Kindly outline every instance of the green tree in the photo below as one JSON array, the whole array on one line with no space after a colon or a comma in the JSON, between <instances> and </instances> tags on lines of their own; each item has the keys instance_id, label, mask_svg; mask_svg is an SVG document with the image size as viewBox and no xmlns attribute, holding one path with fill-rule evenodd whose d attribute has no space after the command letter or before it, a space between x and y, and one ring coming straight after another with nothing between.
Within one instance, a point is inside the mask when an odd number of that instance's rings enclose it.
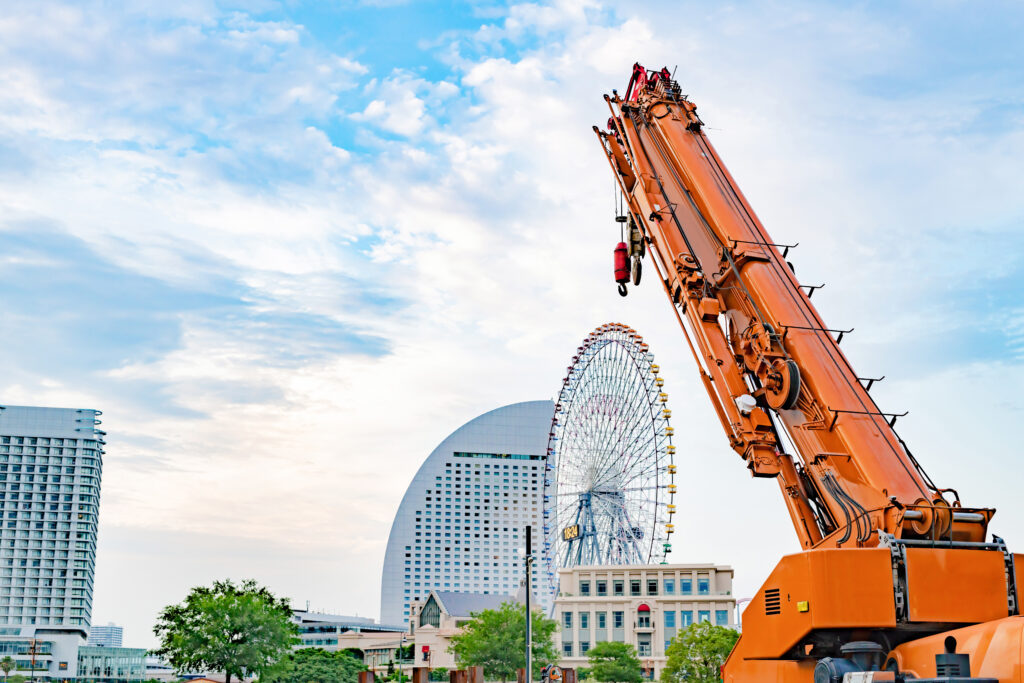
<instances>
[{"instance_id":1,"label":"green tree","mask_svg":"<svg viewBox=\"0 0 1024 683\"><path fill-rule=\"evenodd\" d=\"M292 614L288 600L275 598L267 589L248 579L239 585L227 580L215 582L211 587L195 587L181 604L167 606L159 616L153 632L159 639L160 647L152 653L163 658L177 670L207 670L224 672L227 683L234 677L240 679L249 674L260 675L298 643L296 626L291 620Z\"/></svg>"},{"instance_id":2,"label":"green tree","mask_svg":"<svg viewBox=\"0 0 1024 683\"><path fill-rule=\"evenodd\" d=\"M20 674L16 674L8 678L8 683L24 683L29 679L25 676Z\"/></svg>"},{"instance_id":3,"label":"green tree","mask_svg":"<svg viewBox=\"0 0 1024 683\"><path fill-rule=\"evenodd\" d=\"M525 632L526 620L525 605L504 602L499 608L471 614L473 618L452 638L448 651L454 654L460 666L483 666L485 677L500 679L503 683L516 675L516 670L525 666ZM531 616L532 632L532 660L535 678L542 667L557 661L557 655L552 638L557 626L555 621L544 616L542 612L535 610Z\"/></svg>"},{"instance_id":4,"label":"green tree","mask_svg":"<svg viewBox=\"0 0 1024 683\"><path fill-rule=\"evenodd\" d=\"M445 667L438 667L438 668L431 670L429 678L432 681L441 683L450 679L449 670Z\"/></svg>"},{"instance_id":5,"label":"green tree","mask_svg":"<svg viewBox=\"0 0 1024 683\"><path fill-rule=\"evenodd\" d=\"M0 668L4 673L4 678L6 683L9 675L10 671L16 668L16 664L14 659L9 656L4 656L0 661Z\"/></svg>"},{"instance_id":6,"label":"green tree","mask_svg":"<svg viewBox=\"0 0 1024 683\"><path fill-rule=\"evenodd\" d=\"M289 653L267 668L260 677L261 683L355 683L358 678L358 673L367 669L361 661L346 651L338 652L329 652L320 648L304 648Z\"/></svg>"},{"instance_id":7,"label":"green tree","mask_svg":"<svg viewBox=\"0 0 1024 683\"><path fill-rule=\"evenodd\" d=\"M724 663L739 637L739 633L731 628L714 625L705 620L691 625L677 634L666 651L667 661L661 675L661 683L716 683L720 681L720 668Z\"/></svg>"},{"instance_id":8,"label":"green tree","mask_svg":"<svg viewBox=\"0 0 1024 683\"><path fill-rule=\"evenodd\" d=\"M642 679L641 664L635 648L630 644L618 642L605 641L594 644L588 651L587 655L590 666L589 674L592 679L601 683L639 683Z\"/></svg>"}]
</instances>

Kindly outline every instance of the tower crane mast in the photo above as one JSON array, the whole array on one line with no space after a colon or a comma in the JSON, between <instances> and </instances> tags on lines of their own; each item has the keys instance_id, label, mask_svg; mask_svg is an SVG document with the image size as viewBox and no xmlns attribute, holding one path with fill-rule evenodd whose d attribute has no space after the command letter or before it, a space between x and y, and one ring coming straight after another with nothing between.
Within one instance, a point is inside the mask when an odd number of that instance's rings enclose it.
<instances>
[{"instance_id":1,"label":"tower crane mast","mask_svg":"<svg viewBox=\"0 0 1024 683\"><path fill-rule=\"evenodd\" d=\"M769 235L705 134L703 122L668 70L652 71L636 64L624 95L605 96L611 115L605 130L594 126L627 208L617 219L628 226L628 239L616 247L616 279L624 296L631 276L638 285L647 251L694 356L702 381L730 444L754 477L776 479L804 553L785 557L744 612L744 633L725 668L726 681L841 681L843 673L887 668L894 677L941 675L943 659L971 657L972 652L947 652L950 629L974 629L969 635L986 643L985 652L975 651L971 668L999 674L971 680L1021 680L1021 620L1017 607L1015 558L1000 539L985 540L994 508L963 506L955 489L936 486L894 429L899 414L883 412L869 392L876 379L858 376L839 344L851 330L830 328L810 300L817 286L802 286L787 258L794 245L780 244ZM1008 638L1016 643L1015 664L999 664L989 644Z\"/></svg>"}]
</instances>

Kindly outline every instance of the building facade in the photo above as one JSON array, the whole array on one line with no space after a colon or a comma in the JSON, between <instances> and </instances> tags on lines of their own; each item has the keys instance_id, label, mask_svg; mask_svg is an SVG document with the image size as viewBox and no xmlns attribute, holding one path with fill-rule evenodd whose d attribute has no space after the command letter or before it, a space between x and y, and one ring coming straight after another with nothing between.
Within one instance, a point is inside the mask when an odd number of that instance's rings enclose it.
<instances>
[{"instance_id":1,"label":"building facade","mask_svg":"<svg viewBox=\"0 0 1024 683\"><path fill-rule=\"evenodd\" d=\"M677 633L696 621L706 621L735 628L735 598L732 594L733 570L727 566L708 564L664 564L666 565L582 566L559 570L559 593L555 600L553 614L559 625L555 643L561 653L561 665L567 667L587 666L586 652L596 643L606 641L626 642L636 647L646 678L657 680L666 662L665 650Z\"/></svg>"},{"instance_id":2,"label":"building facade","mask_svg":"<svg viewBox=\"0 0 1024 683\"><path fill-rule=\"evenodd\" d=\"M0 532L0 654L9 654L16 660L19 671L31 671L33 658L37 678L63 678L76 677L79 645L85 645L91 617L104 434L99 428L99 410L0 406L0 513L3 517Z\"/></svg>"},{"instance_id":3,"label":"building facade","mask_svg":"<svg viewBox=\"0 0 1024 683\"><path fill-rule=\"evenodd\" d=\"M111 647L121 647L123 639L123 628L112 623L102 626L91 626L87 644L90 646Z\"/></svg>"},{"instance_id":4,"label":"building facade","mask_svg":"<svg viewBox=\"0 0 1024 683\"><path fill-rule=\"evenodd\" d=\"M146 681L177 681L182 678L169 663L157 656L147 654L144 661Z\"/></svg>"},{"instance_id":5,"label":"building facade","mask_svg":"<svg viewBox=\"0 0 1024 683\"><path fill-rule=\"evenodd\" d=\"M496 609L504 602L521 602L515 595L477 594L437 591L431 591L425 599L412 602L410 629L416 666L426 666L434 669L443 667L451 670L459 668L454 655L447 650L451 640L471 618L472 614L487 609Z\"/></svg>"},{"instance_id":6,"label":"building facade","mask_svg":"<svg viewBox=\"0 0 1024 683\"><path fill-rule=\"evenodd\" d=\"M146 680L146 650L139 648L128 648L108 646L83 646L78 649L78 681L114 683Z\"/></svg>"},{"instance_id":7,"label":"building facade","mask_svg":"<svg viewBox=\"0 0 1024 683\"><path fill-rule=\"evenodd\" d=\"M293 610L293 620L298 627L300 642L296 649L313 647L331 651L349 651L358 656L368 668L378 674L387 673L389 664L396 664L399 659L399 648L410 643L405 626L378 624L374 619L299 610Z\"/></svg>"},{"instance_id":8,"label":"building facade","mask_svg":"<svg viewBox=\"0 0 1024 683\"><path fill-rule=\"evenodd\" d=\"M382 573L381 622L408 625L413 601L425 598L432 590L506 596L517 592L523 572L524 527L532 525L539 543L543 521L543 495L548 434L554 409L552 401L531 401L502 407L475 418L448 436L427 458L414 477L403 498L391 528ZM551 600L542 595L540 606L547 610ZM538 594L536 578L533 593Z\"/></svg>"}]
</instances>

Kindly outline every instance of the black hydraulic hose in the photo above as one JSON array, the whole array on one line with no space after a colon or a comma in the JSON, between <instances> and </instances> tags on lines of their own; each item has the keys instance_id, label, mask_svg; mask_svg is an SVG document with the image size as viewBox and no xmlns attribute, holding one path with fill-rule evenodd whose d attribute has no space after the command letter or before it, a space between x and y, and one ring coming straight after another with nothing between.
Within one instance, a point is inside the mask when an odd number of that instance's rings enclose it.
<instances>
[{"instance_id":1,"label":"black hydraulic hose","mask_svg":"<svg viewBox=\"0 0 1024 683\"><path fill-rule=\"evenodd\" d=\"M826 488L832 496L839 504L844 514L845 519L844 532L843 536L836 542L840 546L848 540L852 532L852 524L851 513L841 495L839 495L835 489L835 483L829 475L822 478Z\"/></svg>"}]
</instances>

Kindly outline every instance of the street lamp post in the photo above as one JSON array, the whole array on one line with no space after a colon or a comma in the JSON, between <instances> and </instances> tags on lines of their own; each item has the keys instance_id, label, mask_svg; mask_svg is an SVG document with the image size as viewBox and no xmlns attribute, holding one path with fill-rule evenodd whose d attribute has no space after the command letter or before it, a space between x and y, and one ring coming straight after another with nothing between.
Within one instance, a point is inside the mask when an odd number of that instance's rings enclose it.
<instances>
[{"instance_id":1,"label":"street lamp post","mask_svg":"<svg viewBox=\"0 0 1024 683\"><path fill-rule=\"evenodd\" d=\"M30 676L33 681L35 680L36 661L35 659L37 651L37 640L33 637L30 641L30 647L29 652L31 656L31 672Z\"/></svg>"},{"instance_id":2,"label":"street lamp post","mask_svg":"<svg viewBox=\"0 0 1024 683\"><path fill-rule=\"evenodd\" d=\"M403 649L405 641L406 640L405 635L402 635L399 642L398 655L398 683L402 683L403 680L402 667Z\"/></svg>"},{"instance_id":3,"label":"street lamp post","mask_svg":"<svg viewBox=\"0 0 1024 683\"><path fill-rule=\"evenodd\" d=\"M525 625L525 683L531 683L532 679L532 617L531 604L532 582L532 564L533 560L532 549L532 526L527 525L525 529L525 601L526 620Z\"/></svg>"},{"instance_id":4,"label":"street lamp post","mask_svg":"<svg viewBox=\"0 0 1024 683\"><path fill-rule=\"evenodd\" d=\"M752 602L752 598L747 598L742 598L736 601L735 607L736 619L737 630L742 631L742 612L741 608L744 603Z\"/></svg>"}]
</instances>

